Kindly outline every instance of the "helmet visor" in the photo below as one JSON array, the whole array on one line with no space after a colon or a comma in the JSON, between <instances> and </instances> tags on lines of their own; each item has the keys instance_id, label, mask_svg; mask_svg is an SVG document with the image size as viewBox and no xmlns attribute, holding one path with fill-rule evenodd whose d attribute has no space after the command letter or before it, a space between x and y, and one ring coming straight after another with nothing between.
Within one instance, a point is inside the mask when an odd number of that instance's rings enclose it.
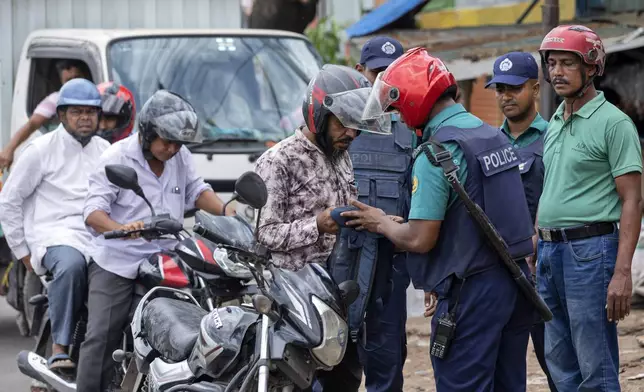
<instances>
[{"instance_id":1,"label":"helmet visor","mask_svg":"<svg viewBox=\"0 0 644 392\"><path fill-rule=\"evenodd\" d=\"M335 115L345 128L348 128L372 133L383 134L391 134L391 114L385 113L375 118L365 119L361 118L365 108L365 104L370 95L371 91L371 87L367 87L334 94L327 95L324 100L324 105L331 113Z\"/></svg>"},{"instance_id":2,"label":"helmet visor","mask_svg":"<svg viewBox=\"0 0 644 392\"><path fill-rule=\"evenodd\" d=\"M160 138L179 143L199 143L203 141L203 136L200 129L197 114L191 111L180 111L163 115L155 119L154 123L156 132Z\"/></svg>"},{"instance_id":3,"label":"helmet visor","mask_svg":"<svg viewBox=\"0 0 644 392\"><path fill-rule=\"evenodd\" d=\"M114 95L104 95L102 98L102 113L110 115L119 115L125 103L124 100Z\"/></svg>"},{"instance_id":4,"label":"helmet visor","mask_svg":"<svg viewBox=\"0 0 644 392\"><path fill-rule=\"evenodd\" d=\"M377 77L370 94L365 104L364 110L361 116L362 120L379 118L380 116L384 115L391 104L399 99L399 91L396 87L391 86L382 80L382 72Z\"/></svg>"}]
</instances>

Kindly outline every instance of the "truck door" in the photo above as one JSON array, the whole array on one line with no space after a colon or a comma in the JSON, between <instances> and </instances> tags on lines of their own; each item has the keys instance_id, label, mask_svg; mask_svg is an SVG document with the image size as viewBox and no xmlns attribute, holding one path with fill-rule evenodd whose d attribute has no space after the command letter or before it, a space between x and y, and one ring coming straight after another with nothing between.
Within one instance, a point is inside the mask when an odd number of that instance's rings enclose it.
<instances>
[{"instance_id":1,"label":"truck door","mask_svg":"<svg viewBox=\"0 0 644 392\"><path fill-rule=\"evenodd\" d=\"M100 52L97 46L93 43L81 40L61 38L38 37L30 42L27 54L30 64L28 83L26 90L26 99L21 101L27 103L23 111L26 115L26 119L30 117L40 102L51 94L59 90L61 86L60 78L55 64L61 60L73 60L80 61L88 78L97 84L103 81L104 74L100 59ZM49 123L40 130L44 133L50 131L58 125L54 115Z\"/></svg>"}]
</instances>

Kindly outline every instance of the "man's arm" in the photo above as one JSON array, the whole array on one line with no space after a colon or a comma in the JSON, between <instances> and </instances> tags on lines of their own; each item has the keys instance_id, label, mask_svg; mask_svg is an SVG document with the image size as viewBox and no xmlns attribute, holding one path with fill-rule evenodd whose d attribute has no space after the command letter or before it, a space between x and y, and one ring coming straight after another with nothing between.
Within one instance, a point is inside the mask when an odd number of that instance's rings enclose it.
<instances>
[{"instance_id":1,"label":"man's arm","mask_svg":"<svg viewBox=\"0 0 644 392\"><path fill-rule=\"evenodd\" d=\"M15 150L37 130L45 124L50 119L39 114L34 113L30 118L18 131L10 140L5 148L0 153L0 169L9 167L12 163Z\"/></svg>"},{"instance_id":2,"label":"man's arm","mask_svg":"<svg viewBox=\"0 0 644 392\"><path fill-rule=\"evenodd\" d=\"M380 233L392 241L396 247L402 250L417 253L426 253L433 249L436 244L440 230L442 220L411 220L407 223L400 224L388 219L384 219L381 224Z\"/></svg>"},{"instance_id":3,"label":"man's arm","mask_svg":"<svg viewBox=\"0 0 644 392\"><path fill-rule=\"evenodd\" d=\"M608 148L608 158L612 173L615 179L616 189L622 203L622 210L620 218L619 243L614 273L608 288L607 303L607 314L609 321L621 320L629 314L632 291L631 264L633 256L639 237L641 225L641 215L639 205L641 198L641 174L642 170L641 149L635 127L630 121L621 121L606 133L606 141Z\"/></svg>"},{"instance_id":4,"label":"man's arm","mask_svg":"<svg viewBox=\"0 0 644 392\"><path fill-rule=\"evenodd\" d=\"M186 170L186 186L185 199L186 209L189 210L195 207L215 215L223 215L223 209L224 203L212 189L212 187L203 180L196 172L192 155L188 148L182 147L181 154ZM229 205L227 209L227 215L234 215L235 211L233 207Z\"/></svg>"},{"instance_id":5,"label":"man's arm","mask_svg":"<svg viewBox=\"0 0 644 392\"><path fill-rule=\"evenodd\" d=\"M115 163L121 163L117 160L114 162L110 162L110 158L104 152L96 169L90 175L88 181L88 193L84 203L83 215L88 231L95 236L97 236L105 232L119 229L122 225L110 218L111 206L117 199L119 191L118 187L110 183L107 178L105 172L105 168L106 164Z\"/></svg>"},{"instance_id":6,"label":"man's arm","mask_svg":"<svg viewBox=\"0 0 644 392\"><path fill-rule=\"evenodd\" d=\"M24 203L27 198L32 195L36 188L41 182L43 175L41 164L41 158L36 147L32 145L28 145L16 163L0 193L0 219L7 242L16 258L22 259L29 255L30 251L25 238L24 227Z\"/></svg>"},{"instance_id":7,"label":"man's arm","mask_svg":"<svg viewBox=\"0 0 644 392\"><path fill-rule=\"evenodd\" d=\"M268 192L267 205L263 208L258 228L259 241L273 251L286 252L314 244L318 239L320 234L316 216L302 217L291 222L285 220L286 211L289 207L288 200L288 183L291 177L281 163L273 161L270 157L265 156L258 160L255 171L265 182Z\"/></svg>"}]
</instances>

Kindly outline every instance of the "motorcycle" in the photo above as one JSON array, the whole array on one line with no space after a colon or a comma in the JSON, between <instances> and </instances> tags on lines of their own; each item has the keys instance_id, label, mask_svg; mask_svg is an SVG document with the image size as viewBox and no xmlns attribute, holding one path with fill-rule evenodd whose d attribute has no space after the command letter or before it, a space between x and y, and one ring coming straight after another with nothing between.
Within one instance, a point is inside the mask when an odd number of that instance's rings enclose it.
<instances>
[{"instance_id":1,"label":"motorcycle","mask_svg":"<svg viewBox=\"0 0 644 392\"><path fill-rule=\"evenodd\" d=\"M181 255L174 251L164 251L154 254L141 264L135 286L134 298L129 320L132 320L136 306L148 291L156 286L167 287L190 293L198 298L200 306L210 310L227 302L243 302L244 298L256 293L252 272L226 258L211 241L196 234L192 235L181 227L175 226L176 230L172 232L183 250ZM49 370L46 359L51 342L51 327L48 315L48 301L46 289L53 276L48 274L40 278L44 288L43 293L33 296L28 302L34 306L34 323L32 329L39 332L35 349L31 351L21 351L16 361L21 372L37 382L33 387L46 390L64 392L77 390L73 374L65 375ZM202 211L196 211L196 222L209 228L222 241L241 241L253 235L250 226L242 218L215 216ZM129 325L123 333L121 348L113 354L116 370L112 385L113 389L127 387L136 381L127 375L132 373L131 356L124 354L132 350L133 340ZM87 320L87 311L85 307L79 315L69 353L73 361L77 363L80 346L84 339ZM168 214L156 215L152 208L152 216L146 225L147 228L164 227L169 220L173 222ZM150 240L159 238L168 233L160 229L156 232L154 229L147 232L143 237ZM208 273L197 273L190 265L206 266ZM105 239L118 238L109 233L105 233ZM108 178L116 176L107 167Z\"/></svg>"},{"instance_id":2,"label":"motorcycle","mask_svg":"<svg viewBox=\"0 0 644 392\"><path fill-rule=\"evenodd\" d=\"M318 264L310 264L296 272L280 269L271 264L269 251L257 242L257 224L253 241L221 241L221 236L197 222L194 232L210 240L227 253L228 259L249 269L255 278L258 293L252 297L252 305L225 306L206 311L190 293L166 287L155 287L138 304L131 323L134 342L133 356L139 373L136 377L146 379L146 390L150 392L205 391L225 392L257 390L263 392L305 390L312 385L315 373L320 369L329 370L341 362L348 342L347 308L357 297L359 289L355 281L343 282L337 286L325 269ZM257 220L267 198L266 186L258 175L247 171L236 181L234 198L258 210ZM125 166L118 166L120 177L111 182L124 189L139 189L134 170ZM148 228L138 231L143 234L155 231L170 234L180 229L180 222L166 220L162 227ZM211 266L191 262L188 256L194 250L180 245L176 249L183 259L200 273ZM134 232L119 232L110 235L125 237ZM145 198L142 192L136 192L139 196Z\"/></svg>"}]
</instances>

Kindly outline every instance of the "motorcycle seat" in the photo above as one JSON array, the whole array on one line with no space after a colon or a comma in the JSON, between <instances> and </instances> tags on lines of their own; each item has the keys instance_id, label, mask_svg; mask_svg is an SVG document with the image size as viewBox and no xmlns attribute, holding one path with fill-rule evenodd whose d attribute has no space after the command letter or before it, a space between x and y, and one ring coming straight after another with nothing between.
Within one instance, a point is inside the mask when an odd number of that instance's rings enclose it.
<instances>
[{"instance_id":1,"label":"motorcycle seat","mask_svg":"<svg viewBox=\"0 0 644 392\"><path fill-rule=\"evenodd\" d=\"M184 301L162 297L158 297L150 301L144 308L142 314L142 326L150 346L165 358L174 362L180 362L188 358L198 338L201 320L208 312L200 307Z\"/></svg>"}]
</instances>

